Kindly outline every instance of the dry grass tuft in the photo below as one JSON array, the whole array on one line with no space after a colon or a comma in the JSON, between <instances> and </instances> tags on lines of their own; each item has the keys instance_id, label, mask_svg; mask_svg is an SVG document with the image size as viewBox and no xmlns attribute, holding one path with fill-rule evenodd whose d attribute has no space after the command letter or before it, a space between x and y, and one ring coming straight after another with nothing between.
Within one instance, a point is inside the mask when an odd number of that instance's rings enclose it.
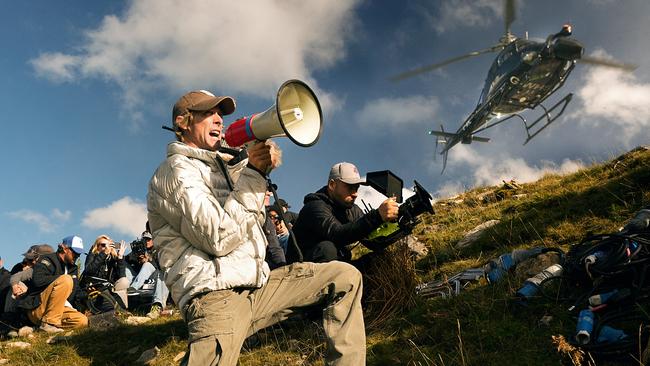
<instances>
[{"instance_id":1,"label":"dry grass tuft","mask_svg":"<svg viewBox=\"0 0 650 366\"><path fill-rule=\"evenodd\" d=\"M370 330L377 329L384 323L400 312L406 311L414 307L416 303L414 289L418 282L415 269L415 264L405 240L404 239L395 243L383 253L375 258L366 268L364 275L364 296L366 320L366 327Z\"/></svg>"},{"instance_id":2,"label":"dry grass tuft","mask_svg":"<svg viewBox=\"0 0 650 366\"><path fill-rule=\"evenodd\" d=\"M553 344L557 347L557 351L568 356L574 366L581 366L585 360L585 352L575 347L568 343L563 335L557 336L551 336ZM587 365L596 365L593 363L589 360L587 360Z\"/></svg>"}]
</instances>

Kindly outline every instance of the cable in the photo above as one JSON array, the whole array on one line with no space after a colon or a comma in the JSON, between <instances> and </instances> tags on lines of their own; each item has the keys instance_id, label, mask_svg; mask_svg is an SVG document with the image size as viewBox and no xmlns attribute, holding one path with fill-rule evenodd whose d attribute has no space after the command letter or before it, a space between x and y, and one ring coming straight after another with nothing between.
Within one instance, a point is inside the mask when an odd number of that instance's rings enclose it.
<instances>
[{"instance_id":1,"label":"cable","mask_svg":"<svg viewBox=\"0 0 650 366\"><path fill-rule=\"evenodd\" d=\"M645 284L650 264L650 232L636 233L621 232L619 233L590 236L581 242L572 246L567 254L565 265L565 274L559 279L574 287L564 299L574 302L568 310L573 311L586 308L590 305L588 300L595 295L610 295L604 303L590 307L596 318L592 339L588 344L573 344L598 356L618 356L629 355L637 349L639 340L645 342L648 337L647 330L638 335L639 323L650 323L650 314L643 309L641 303L647 302L650 290ZM541 291L543 295L548 298L548 291ZM539 286L546 290L547 286Z\"/></svg>"}]
</instances>

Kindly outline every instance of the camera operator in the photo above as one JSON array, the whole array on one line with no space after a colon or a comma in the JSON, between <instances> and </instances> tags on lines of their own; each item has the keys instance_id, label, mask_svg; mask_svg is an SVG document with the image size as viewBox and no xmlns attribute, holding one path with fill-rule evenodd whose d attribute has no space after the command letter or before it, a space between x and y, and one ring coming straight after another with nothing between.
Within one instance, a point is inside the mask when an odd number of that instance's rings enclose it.
<instances>
[{"instance_id":1,"label":"camera operator","mask_svg":"<svg viewBox=\"0 0 650 366\"><path fill-rule=\"evenodd\" d=\"M360 177L357 167L350 163L342 162L334 165L330 171L327 185L316 192L306 195L304 199L304 205L292 230L305 256L305 260L316 262L327 262L335 260L351 262L351 251L346 247L358 241L372 249L372 245L362 240L384 222L397 220L399 207L394 197L388 198L376 209L371 210L364 214L360 208L354 204L359 186L368 184Z\"/></svg>"},{"instance_id":2,"label":"camera operator","mask_svg":"<svg viewBox=\"0 0 650 366\"><path fill-rule=\"evenodd\" d=\"M131 291L136 290L140 290L148 279L154 278L154 298L149 313L146 315L151 318L157 318L165 307L169 295L169 291L162 278L162 273L158 270L157 265L152 237L149 231L142 232L140 239L131 243L131 252L127 257L126 275L130 284L129 288Z\"/></svg>"},{"instance_id":3,"label":"camera operator","mask_svg":"<svg viewBox=\"0 0 650 366\"><path fill-rule=\"evenodd\" d=\"M289 227L293 227L298 217L298 213L289 210L291 207L285 200L280 198L275 204L281 208L285 219L287 221L287 225L289 225Z\"/></svg>"},{"instance_id":4,"label":"camera operator","mask_svg":"<svg viewBox=\"0 0 650 366\"><path fill-rule=\"evenodd\" d=\"M274 232L279 245L283 252L283 257L286 257L290 241L290 232L287 227L284 221L280 221L279 211L282 209L277 203L267 207L267 214L269 219L275 228Z\"/></svg>"},{"instance_id":5,"label":"camera operator","mask_svg":"<svg viewBox=\"0 0 650 366\"><path fill-rule=\"evenodd\" d=\"M117 244L118 247L116 251L116 243L107 235L99 235L96 239L86 259L83 273L83 277L88 276L101 278L110 281L114 286L112 291L119 296L125 308L128 308L128 298L126 290L129 286L129 281L126 276L126 265L124 256L126 245L123 241Z\"/></svg>"}]
</instances>

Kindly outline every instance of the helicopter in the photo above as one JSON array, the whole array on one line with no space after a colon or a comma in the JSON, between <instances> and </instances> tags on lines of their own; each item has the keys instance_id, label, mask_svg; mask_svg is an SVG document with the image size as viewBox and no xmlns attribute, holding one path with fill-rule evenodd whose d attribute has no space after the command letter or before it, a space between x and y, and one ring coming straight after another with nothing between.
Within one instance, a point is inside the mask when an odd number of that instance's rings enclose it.
<instances>
[{"instance_id":1,"label":"helicopter","mask_svg":"<svg viewBox=\"0 0 650 366\"><path fill-rule=\"evenodd\" d=\"M482 92L475 108L455 133L446 132L441 124L440 131L432 130L427 134L436 136L436 154L439 144L444 145L440 151L443 158L443 174L446 167L449 150L459 143L469 144L475 141L482 142L489 142L490 138L476 135L486 130L516 117L522 120L527 136L525 145L563 114L574 94L569 93L548 109L541 103L563 86L567 78L578 62L586 64L610 67L633 71L637 66L599 58L584 56L584 46L572 36L572 26L566 23L559 32L548 36L545 40L535 40L517 37L511 33L510 27L515 18L515 0L505 0L505 33L495 45L441 62L421 67L393 76L390 80L399 81L469 58L488 53L499 51L488 72ZM535 110L538 106L543 109L543 113L535 120L529 123L519 112L528 109Z\"/></svg>"}]
</instances>

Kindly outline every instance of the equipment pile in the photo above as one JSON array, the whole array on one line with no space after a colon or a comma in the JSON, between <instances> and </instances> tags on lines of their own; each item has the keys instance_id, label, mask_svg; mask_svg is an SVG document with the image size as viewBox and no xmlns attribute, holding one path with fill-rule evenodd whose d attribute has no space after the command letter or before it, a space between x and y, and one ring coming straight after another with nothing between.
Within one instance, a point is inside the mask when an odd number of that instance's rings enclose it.
<instances>
[{"instance_id":1,"label":"equipment pile","mask_svg":"<svg viewBox=\"0 0 650 366\"><path fill-rule=\"evenodd\" d=\"M566 255L559 249L539 247L525 250L515 250L491 260L483 267L469 269L444 279L416 285L416 294L426 298L455 296L472 283L480 282L493 283L501 279L523 261L551 251L559 253L559 263L550 266L524 282L515 295L513 301L515 305L526 306L532 301L546 299L562 304L578 319L575 334L567 338L570 344L597 357L640 357L639 350L645 348L650 338L650 305L649 300L650 284L647 280L650 268L650 232L632 233L626 231L617 233L591 236L579 243L572 245ZM650 351L646 351L648 360L643 354L644 361L650 361Z\"/></svg>"},{"instance_id":2,"label":"equipment pile","mask_svg":"<svg viewBox=\"0 0 650 366\"><path fill-rule=\"evenodd\" d=\"M572 246L567 254L564 266L564 274L559 277L562 283L557 286L541 286L545 289L554 288L560 299L571 305L568 310L577 314L578 320L574 340L574 345L596 356L619 356L637 354L640 346L644 346L648 339L648 330L647 325L650 320L650 313L647 308L648 304L649 285L646 281L650 262L650 232L635 233L621 232L617 233L592 236Z\"/></svg>"}]
</instances>

